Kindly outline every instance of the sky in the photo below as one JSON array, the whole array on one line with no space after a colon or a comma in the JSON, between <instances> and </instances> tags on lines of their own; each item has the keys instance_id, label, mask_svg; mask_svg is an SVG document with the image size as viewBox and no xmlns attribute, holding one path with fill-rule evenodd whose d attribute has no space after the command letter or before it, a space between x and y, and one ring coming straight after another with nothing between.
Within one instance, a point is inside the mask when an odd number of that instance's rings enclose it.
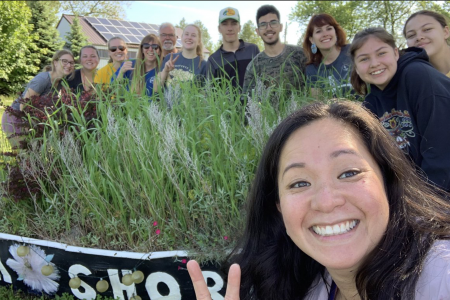
<instances>
[{"instance_id":1,"label":"sky","mask_svg":"<svg viewBox=\"0 0 450 300\"><path fill-rule=\"evenodd\" d=\"M197 20L200 20L208 30L214 44L221 38L217 28L219 15L220 10L226 7L232 7L237 9L240 13L241 25L250 20L255 24L256 12L259 7L265 4L272 4L279 10L281 21L284 25L283 31L280 35L280 39L284 42L284 32L286 28L286 21L288 24L287 38L287 43L292 44L296 44L301 34L299 26L297 22L289 21L289 15L298 1L205 1L129 1L130 5L126 9L126 14L125 18L127 21L144 22L154 24L160 24L164 22L170 22L176 25L184 17L187 23L192 23Z\"/></svg>"}]
</instances>

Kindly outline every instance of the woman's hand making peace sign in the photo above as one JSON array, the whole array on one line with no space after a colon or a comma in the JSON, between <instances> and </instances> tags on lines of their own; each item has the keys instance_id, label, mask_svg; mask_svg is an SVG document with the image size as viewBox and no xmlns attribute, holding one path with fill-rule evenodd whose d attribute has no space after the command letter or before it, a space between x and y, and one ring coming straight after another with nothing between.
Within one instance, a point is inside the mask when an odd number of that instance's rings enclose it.
<instances>
[{"instance_id":1,"label":"woman's hand making peace sign","mask_svg":"<svg viewBox=\"0 0 450 300\"><path fill-rule=\"evenodd\" d=\"M170 59L167 61L163 70L163 71L167 76L169 73L169 72L175 69L175 64L178 59L179 58L181 54L179 55L174 59L173 58L173 53L170 54Z\"/></svg>"},{"instance_id":2,"label":"woman's hand making peace sign","mask_svg":"<svg viewBox=\"0 0 450 300\"><path fill-rule=\"evenodd\" d=\"M198 264L195 260L190 260L187 264L187 268L193 284L197 299L198 300L212 300L212 298L205 281L200 268ZM227 287L226 291L225 300L239 300L240 283L241 277L241 272L240 268L238 264L232 264L229 270Z\"/></svg>"}]
</instances>

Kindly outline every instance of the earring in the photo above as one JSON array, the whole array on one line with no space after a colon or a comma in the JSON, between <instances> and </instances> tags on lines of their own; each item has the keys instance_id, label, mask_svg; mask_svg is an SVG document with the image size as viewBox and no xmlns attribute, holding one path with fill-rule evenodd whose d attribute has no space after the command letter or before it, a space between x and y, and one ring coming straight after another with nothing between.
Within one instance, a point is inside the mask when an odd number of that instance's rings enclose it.
<instances>
[{"instance_id":1,"label":"earring","mask_svg":"<svg viewBox=\"0 0 450 300\"><path fill-rule=\"evenodd\" d=\"M317 52L317 47L315 43L314 42L311 46L311 50L313 54L316 54Z\"/></svg>"}]
</instances>

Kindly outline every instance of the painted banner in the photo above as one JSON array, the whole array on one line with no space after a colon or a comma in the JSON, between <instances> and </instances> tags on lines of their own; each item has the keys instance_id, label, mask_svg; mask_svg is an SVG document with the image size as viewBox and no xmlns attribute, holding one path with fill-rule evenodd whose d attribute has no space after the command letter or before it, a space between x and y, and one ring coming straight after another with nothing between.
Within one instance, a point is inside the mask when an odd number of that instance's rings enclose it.
<instances>
[{"instance_id":1,"label":"painted banner","mask_svg":"<svg viewBox=\"0 0 450 300\"><path fill-rule=\"evenodd\" d=\"M142 253L75 247L64 244L0 233L0 285L7 286L12 284L16 288L25 292L39 295L44 294L50 295L68 293L76 299L95 299L97 295L101 295L123 300L143 299L160 300L196 300L192 283L186 268L187 256L185 251L170 251L164 252ZM217 264L208 263L201 266L202 270L213 300L222 300L225 292L224 274L220 270Z\"/></svg>"}]
</instances>

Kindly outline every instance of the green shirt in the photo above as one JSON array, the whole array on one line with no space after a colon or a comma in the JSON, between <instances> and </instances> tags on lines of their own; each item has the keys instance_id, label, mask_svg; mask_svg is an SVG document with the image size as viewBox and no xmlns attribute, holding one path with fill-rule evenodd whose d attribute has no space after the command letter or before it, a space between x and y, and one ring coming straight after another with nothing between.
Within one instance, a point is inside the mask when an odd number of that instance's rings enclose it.
<instances>
[{"instance_id":1,"label":"green shirt","mask_svg":"<svg viewBox=\"0 0 450 300\"><path fill-rule=\"evenodd\" d=\"M301 47L286 44L282 52L278 56L272 57L268 56L264 51L260 53L251 61L247 67L244 80L243 91L244 95L250 94L255 87L258 80L262 81L266 87L274 86L275 87L281 84L283 84L286 90L290 90L295 89L299 90L305 86L304 77L307 59Z\"/></svg>"}]
</instances>

